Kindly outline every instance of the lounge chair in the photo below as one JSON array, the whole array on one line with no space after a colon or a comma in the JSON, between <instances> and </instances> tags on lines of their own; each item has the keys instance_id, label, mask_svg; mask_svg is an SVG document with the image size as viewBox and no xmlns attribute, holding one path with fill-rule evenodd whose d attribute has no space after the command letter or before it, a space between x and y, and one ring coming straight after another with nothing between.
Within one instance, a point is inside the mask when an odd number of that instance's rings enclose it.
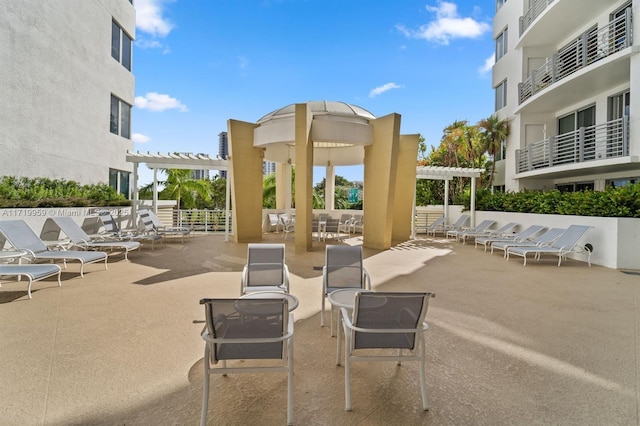
<instances>
[{"instance_id":1,"label":"lounge chair","mask_svg":"<svg viewBox=\"0 0 640 426\"><path fill-rule=\"evenodd\" d=\"M464 231L457 236L457 241L462 240L463 244L466 242L466 239L472 239L474 240L479 237L501 237L507 235L515 229L519 225L515 222L511 222L506 224L498 229L492 231L490 230L486 230L478 232L470 231Z\"/></svg>"},{"instance_id":2,"label":"lounge chair","mask_svg":"<svg viewBox=\"0 0 640 426\"><path fill-rule=\"evenodd\" d=\"M70 217L50 217L45 221L40 237L43 241L52 240L58 240L61 232L67 237L72 246L84 250L107 250L111 251L116 250L123 252L125 260L128 260L128 254L129 252L140 248L140 243L135 241L107 241L102 239L97 241L90 236Z\"/></svg>"},{"instance_id":3,"label":"lounge chair","mask_svg":"<svg viewBox=\"0 0 640 426\"><path fill-rule=\"evenodd\" d=\"M206 325L200 336L205 341L204 362L204 386L201 419L201 426L206 425L209 398L210 374L273 372L287 372L287 425L293 425L293 365L293 346L294 324L293 314L289 313L287 299L241 299L202 299L199 303L205 306L205 317ZM234 406L217 408L233 410L239 408ZM252 393L257 393L258 389L252 389ZM222 389L216 389L215 394L219 393ZM247 401L239 404L251 404ZM260 311L260 316L254 313Z\"/></svg>"},{"instance_id":4,"label":"lounge chair","mask_svg":"<svg viewBox=\"0 0 640 426\"><path fill-rule=\"evenodd\" d=\"M562 228L552 228L537 237L529 239L525 241L512 241L496 242L491 245L491 253L493 254L494 249L503 250L505 259L507 256L507 249L511 247L532 247L545 246L549 245L563 233L566 230Z\"/></svg>"},{"instance_id":5,"label":"lounge chair","mask_svg":"<svg viewBox=\"0 0 640 426\"><path fill-rule=\"evenodd\" d=\"M127 241L150 242L153 250L156 241L162 241L163 237L161 235L147 234L142 234L138 229L122 230L114 219L109 211L104 210L99 212L98 216L104 227L107 236L113 240L120 241Z\"/></svg>"},{"instance_id":6,"label":"lounge chair","mask_svg":"<svg viewBox=\"0 0 640 426\"><path fill-rule=\"evenodd\" d=\"M462 240L464 243L464 239L461 237L466 234L470 235L475 234L482 234L492 226L495 224L495 220L484 220L474 228L468 229L448 230L446 233L446 238L454 238L458 241Z\"/></svg>"},{"instance_id":7,"label":"lounge chair","mask_svg":"<svg viewBox=\"0 0 640 426\"><path fill-rule=\"evenodd\" d=\"M285 261L285 244L278 244L250 243L248 247L247 262L243 268L241 279L241 295L251 292L266 291L281 291L287 293L289 292L289 271Z\"/></svg>"},{"instance_id":8,"label":"lounge chair","mask_svg":"<svg viewBox=\"0 0 640 426\"><path fill-rule=\"evenodd\" d=\"M38 281L57 275L58 286L61 287L61 269L59 265L53 264L40 264L36 265L32 264L0 264L0 277L10 276L19 279L23 277L28 280L28 287L27 292L29 300L32 296L31 291L32 283Z\"/></svg>"},{"instance_id":9,"label":"lounge chair","mask_svg":"<svg viewBox=\"0 0 640 426\"><path fill-rule=\"evenodd\" d=\"M516 234L509 236L495 236L475 237L475 246L477 249L478 245L484 245L484 250L486 253L487 246L491 246L494 242L523 242L545 229L547 229L543 226L533 225L520 232Z\"/></svg>"},{"instance_id":10,"label":"lounge chair","mask_svg":"<svg viewBox=\"0 0 640 426\"><path fill-rule=\"evenodd\" d=\"M107 268L107 253L98 251L55 250L50 250L47 246L29 227L23 220L14 220L10 221L0 221L0 231L11 245L18 249L27 251L28 255L27 257L36 262L41 261L63 261L65 265L67 261L76 261L80 262L80 274L83 278L84 265L104 261L105 271Z\"/></svg>"},{"instance_id":11,"label":"lounge chair","mask_svg":"<svg viewBox=\"0 0 640 426\"><path fill-rule=\"evenodd\" d=\"M437 233L442 233L444 237L448 231L459 231L469 229L464 227L469 220L470 219L469 215L461 215L454 224L450 225L445 225L444 227L431 230L431 234L435 237Z\"/></svg>"},{"instance_id":12,"label":"lounge chair","mask_svg":"<svg viewBox=\"0 0 640 426\"><path fill-rule=\"evenodd\" d=\"M523 257L525 267L527 260L527 254L533 253L536 260L540 260L541 255L546 254L550 254L558 256L558 266L560 266L562 260L568 254L573 252L578 253L583 253L587 254L588 265L591 266L590 260L591 252L591 248L587 246L579 246L578 243L588 232L593 227L581 225L571 225L551 244L547 246L531 247L509 247L506 252L507 261L511 255L515 255Z\"/></svg>"},{"instance_id":13,"label":"lounge chair","mask_svg":"<svg viewBox=\"0 0 640 426\"><path fill-rule=\"evenodd\" d=\"M444 229L444 228L446 224L446 218L444 217L440 217L430 224L425 224L425 226L416 226L415 230L417 234L418 230L424 230L425 234L429 235L429 233L434 233L439 230Z\"/></svg>"},{"instance_id":14,"label":"lounge chair","mask_svg":"<svg viewBox=\"0 0 640 426\"><path fill-rule=\"evenodd\" d=\"M185 227L168 227L163 225L155 214L149 210L143 209L138 211L138 215L145 228L145 235L157 235L161 237L174 236L179 236L184 244L184 237L190 235L190 229Z\"/></svg>"},{"instance_id":15,"label":"lounge chair","mask_svg":"<svg viewBox=\"0 0 640 426\"><path fill-rule=\"evenodd\" d=\"M164 225L153 211L145 209L138 210L138 214L145 227L145 231L148 233L164 236L180 236L183 243L184 241L184 236L191 236L191 230L189 227L177 226L168 226Z\"/></svg>"},{"instance_id":16,"label":"lounge chair","mask_svg":"<svg viewBox=\"0 0 640 426\"><path fill-rule=\"evenodd\" d=\"M341 344L341 328L345 336L345 406L347 411L351 411L351 392L350 379L352 362L371 361L397 361L398 365L406 361L415 361L420 363L419 381L421 389L423 410L429 410L426 385L424 332L428 331L428 325L424 322L430 298L436 296L432 293L421 293L370 292L355 294L355 304L352 316L345 307L340 309L340 323L342 327L338 326L336 364L340 366ZM393 353L383 354L379 352L393 349ZM368 374L368 369L360 369L361 374ZM399 379L393 374L393 380Z\"/></svg>"}]
</instances>

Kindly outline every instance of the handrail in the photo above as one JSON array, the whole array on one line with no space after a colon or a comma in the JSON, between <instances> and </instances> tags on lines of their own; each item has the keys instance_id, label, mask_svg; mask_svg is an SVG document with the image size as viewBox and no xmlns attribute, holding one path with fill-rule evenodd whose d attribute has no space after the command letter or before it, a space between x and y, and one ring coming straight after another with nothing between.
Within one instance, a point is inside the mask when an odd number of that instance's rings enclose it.
<instances>
[{"instance_id":1,"label":"handrail","mask_svg":"<svg viewBox=\"0 0 640 426\"><path fill-rule=\"evenodd\" d=\"M530 8L524 15L520 17L519 21L519 25L520 37L522 35L535 19L547 8L549 4L553 3L554 0L533 0Z\"/></svg>"}]
</instances>

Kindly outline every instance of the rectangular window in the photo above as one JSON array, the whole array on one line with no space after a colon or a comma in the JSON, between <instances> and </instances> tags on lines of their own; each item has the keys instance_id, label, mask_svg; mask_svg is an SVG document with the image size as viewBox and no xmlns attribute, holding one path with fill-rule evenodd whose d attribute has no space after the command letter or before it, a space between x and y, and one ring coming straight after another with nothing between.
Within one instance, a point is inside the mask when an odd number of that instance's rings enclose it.
<instances>
[{"instance_id":1,"label":"rectangular window","mask_svg":"<svg viewBox=\"0 0 640 426\"><path fill-rule=\"evenodd\" d=\"M129 191L130 183L130 177L131 173L129 172L109 168L109 186L125 196L128 200L130 197Z\"/></svg>"},{"instance_id":2,"label":"rectangular window","mask_svg":"<svg viewBox=\"0 0 640 426\"><path fill-rule=\"evenodd\" d=\"M131 106L113 95L111 95L110 116L110 132L114 134L119 135L130 140L131 107Z\"/></svg>"},{"instance_id":3,"label":"rectangular window","mask_svg":"<svg viewBox=\"0 0 640 426\"><path fill-rule=\"evenodd\" d=\"M111 53L112 57L123 65L127 70L131 71L132 53L132 38L114 21L112 21Z\"/></svg>"},{"instance_id":4,"label":"rectangular window","mask_svg":"<svg viewBox=\"0 0 640 426\"><path fill-rule=\"evenodd\" d=\"M496 0L496 11L500 9L507 1L508 0Z\"/></svg>"},{"instance_id":5,"label":"rectangular window","mask_svg":"<svg viewBox=\"0 0 640 426\"><path fill-rule=\"evenodd\" d=\"M502 108L506 106L507 102L507 80L505 80L501 83L495 87L495 110L497 111Z\"/></svg>"},{"instance_id":6,"label":"rectangular window","mask_svg":"<svg viewBox=\"0 0 640 426\"><path fill-rule=\"evenodd\" d=\"M508 38L508 28L506 28L496 37L496 62L507 53L508 46L507 42Z\"/></svg>"}]
</instances>

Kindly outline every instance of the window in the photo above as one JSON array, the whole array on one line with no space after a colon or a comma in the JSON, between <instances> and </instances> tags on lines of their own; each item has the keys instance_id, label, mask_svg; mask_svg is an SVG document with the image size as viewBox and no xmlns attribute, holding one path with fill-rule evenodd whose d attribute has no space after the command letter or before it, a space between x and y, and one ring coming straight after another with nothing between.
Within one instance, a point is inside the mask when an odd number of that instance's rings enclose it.
<instances>
[{"instance_id":1,"label":"window","mask_svg":"<svg viewBox=\"0 0 640 426\"><path fill-rule=\"evenodd\" d=\"M494 161L498 161L506 159L506 140L502 140L501 143L500 149L495 153L495 156Z\"/></svg>"},{"instance_id":2,"label":"window","mask_svg":"<svg viewBox=\"0 0 640 426\"><path fill-rule=\"evenodd\" d=\"M119 135L130 140L130 126L131 106L113 95L111 95L110 116L110 132L114 134Z\"/></svg>"},{"instance_id":3,"label":"window","mask_svg":"<svg viewBox=\"0 0 640 426\"><path fill-rule=\"evenodd\" d=\"M594 182L592 181L590 182L567 183L563 184L556 184L556 189L562 192L574 192L590 190L593 191L594 189Z\"/></svg>"},{"instance_id":4,"label":"window","mask_svg":"<svg viewBox=\"0 0 640 426\"><path fill-rule=\"evenodd\" d=\"M640 183L640 177L635 177L633 178L626 178L614 179L606 180L606 184L605 182L606 187L616 188L626 186L631 184L635 184Z\"/></svg>"},{"instance_id":5,"label":"window","mask_svg":"<svg viewBox=\"0 0 640 426\"><path fill-rule=\"evenodd\" d=\"M130 198L129 190L130 184L130 172L113 169L109 169L109 186L113 188L117 191L122 194L128 199Z\"/></svg>"},{"instance_id":6,"label":"window","mask_svg":"<svg viewBox=\"0 0 640 426\"><path fill-rule=\"evenodd\" d=\"M112 21L111 53L112 57L123 65L127 70L131 71L132 53L132 41L131 37L127 35L115 21Z\"/></svg>"},{"instance_id":7,"label":"window","mask_svg":"<svg viewBox=\"0 0 640 426\"><path fill-rule=\"evenodd\" d=\"M495 87L495 109L496 111L506 106L507 102L507 81L505 80L501 83Z\"/></svg>"},{"instance_id":8,"label":"window","mask_svg":"<svg viewBox=\"0 0 640 426\"><path fill-rule=\"evenodd\" d=\"M508 0L496 0L496 11L500 9L507 1Z\"/></svg>"},{"instance_id":9,"label":"window","mask_svg":"<svg viewBox=\"0 0 640 426\"><path fill-rule=\"evenodd\" d=\"M496 37L496 62L507 53L508 47L508 28L506 28Z\"/></svg>"}]
</instances>

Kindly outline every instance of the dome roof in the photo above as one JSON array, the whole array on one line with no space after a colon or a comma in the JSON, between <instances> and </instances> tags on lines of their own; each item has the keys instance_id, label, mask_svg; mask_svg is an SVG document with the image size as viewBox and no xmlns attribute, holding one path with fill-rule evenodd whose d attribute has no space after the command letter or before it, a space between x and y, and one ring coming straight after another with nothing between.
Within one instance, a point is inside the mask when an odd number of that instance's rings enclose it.
<instances>
[{"instance_id":1,"label":"dome roof","mask_svg":"<svg viewBox=\"0 0 640 426\"><path fill-rule=\"evenodd\" d=\"M306 103L313 115L323 115L327 114L339 116L348 116L361 117L367 119L376 119L375 115L363 108L343 102L337 101L308 101ZM295 104L291 104L273 111L260 118L257 122L258 124L262 124L271 120L294 115L295 109Z\"/></svg>"}]
</instances>

